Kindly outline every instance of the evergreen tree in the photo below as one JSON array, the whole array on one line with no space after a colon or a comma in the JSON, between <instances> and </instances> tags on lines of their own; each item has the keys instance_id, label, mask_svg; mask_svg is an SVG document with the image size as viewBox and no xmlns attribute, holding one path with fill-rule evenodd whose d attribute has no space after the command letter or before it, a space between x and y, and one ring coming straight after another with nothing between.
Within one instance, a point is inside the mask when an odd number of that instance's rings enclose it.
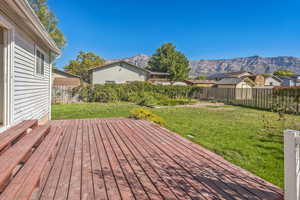
<instances>
[{"instance_id":1,"label":"evergreen tree","mask_svg":"<svg viewBox=\"0 0 300 200\"><path fill-rule=\"evenodd\" d=\"M189 62L187 58L186 58L184 54L176 50L176 48L173 44L169 43L165 43L159 48L156 51L153 55L148 64L149 65L148 69L153 71L160 72L166 72L170 74L170 79L173 81L180 81L188 79L188 75L190 70L189 66Z\"/></svg>"}]
</instances>

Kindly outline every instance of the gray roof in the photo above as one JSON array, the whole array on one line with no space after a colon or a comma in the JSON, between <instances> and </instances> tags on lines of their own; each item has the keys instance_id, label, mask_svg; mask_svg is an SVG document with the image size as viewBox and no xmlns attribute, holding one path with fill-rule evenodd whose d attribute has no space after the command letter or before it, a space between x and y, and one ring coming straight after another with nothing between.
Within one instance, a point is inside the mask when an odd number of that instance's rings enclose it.
<instances>
[{"instance_id":1,"label":"gray roof","mask_svg":"<svg viewBox=\"0 0 300 200\"><path fill-rule=\"evenodd\" d=\"M243 81L245 79L243 78L225 78L221 80L216 82L217 85L235 85Z\"/></svg>"},{"instance_id":2,"label":"gray roof","mask_svg":"<svg viewBox=\"0 0 300 200\"><path fill-rule=\"evenodd\" d=\"M154 72L141 67L130 63L123 60L119 61L118 61L107 64L100 66L98 66L94 68L88 70L90 73L94 71L95 70L105 68L103 67L114 66L120 64L126 64L135 68L146 72L153 75L169 75L169 73L159 72Z\"/></svg>"},{"instance_id":3,"label":"gray roof","mask_svg":"<svg viewBox=\"0 0 300 200\"><path fill-rule=\"evenodd\" d=\"M207 77L210 79L221 78L234 78L239 76L245 73L253 74L251 72L243 71L237 71L239 72L235 72L219 73L213 74Z\"/></svg>"},{"instance_id":4,"label":"gray roof","mask_svg":"<svg viewBox=\"0 0 300 200\"><path fill-rule=\"evenodd\" d=\"M57 73L59 73L69 77L80 78L82 78L80 76L69 73L62 70L56 68L52 68L52 72Z\"/></svg>"}]
</instances>

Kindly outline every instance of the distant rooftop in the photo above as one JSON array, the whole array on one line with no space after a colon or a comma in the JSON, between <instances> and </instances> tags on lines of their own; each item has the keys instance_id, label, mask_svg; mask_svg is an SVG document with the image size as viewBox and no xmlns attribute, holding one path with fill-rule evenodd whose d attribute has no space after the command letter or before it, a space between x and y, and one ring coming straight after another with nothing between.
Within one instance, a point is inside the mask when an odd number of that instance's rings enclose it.
<instances>
[{"instance_id":1,"label":"distant rooftop","mask_svg":"<svg viewBox=\"0 0 300 200\"><path fill-rule=\"evenodd\" d=\"M253 74L250 72L243 71L239 71L237 72L233 72L223 73L219 73L213 74L207 77L210 79L219 78L230 78L239 77L239 76L244 74L246 73Z\"/></svg>"},{"instance_id":2,"label":"distant rooftop","mask_svg":"<svg viewBox=\"0 0 300 200\"><path fill-rule=\"evenodd\" d=\"M245 79L243 78L225 78L221 80L216 82L216 84L221 85L235 85L239 83Z\"/></svg>"}]
</instances>

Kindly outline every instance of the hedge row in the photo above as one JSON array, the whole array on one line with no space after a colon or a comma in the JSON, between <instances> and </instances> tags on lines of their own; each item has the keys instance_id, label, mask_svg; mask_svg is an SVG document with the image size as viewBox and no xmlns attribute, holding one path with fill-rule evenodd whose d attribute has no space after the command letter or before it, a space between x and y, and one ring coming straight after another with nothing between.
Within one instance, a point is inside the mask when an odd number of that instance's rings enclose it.
<instances>
[{"instance_id":1,"label":"hedge row","mask_svg":"<svg viewBox=\"0 0 300 200\"><path fill-rule=\"evenodd\" d=\"M172 99L192 99L197 97L202 90L200 87L192 86L187 86L165 85L156 85L146 82L130 82L132 83L120 84L112 84L94 85L81 86L73 89L73 95L78 95L80 100L87 102L103 102L126 101L133 101L130 99L139 98L141 96L145 96L145 94L149 96L155 96L155 97L159 96Z\"/></svg>"}]
</instances>

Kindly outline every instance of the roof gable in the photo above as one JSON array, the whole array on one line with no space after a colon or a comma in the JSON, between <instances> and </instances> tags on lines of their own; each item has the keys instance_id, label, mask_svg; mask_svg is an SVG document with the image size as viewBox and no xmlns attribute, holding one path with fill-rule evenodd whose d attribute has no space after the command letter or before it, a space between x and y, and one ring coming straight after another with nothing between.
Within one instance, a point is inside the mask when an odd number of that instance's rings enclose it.
<instances>
[{"instance_id":1,"label":"roof gable","mask_svg":"<svg viewBox=\"0 0 300 200\"><path fill-rule=\"evenodd\" d=\"M115 62L100 66L93 68L89 70L90 73L96 71L107 68L108 67L120 66L123 67L122 65L124 65L124 64L134 68L145 72L150 74L152 72L150 71L145 69L132 64L125 61L117 61L119 62Z\"/></svg>"},{"instance_id":2,"label":"roof gable","mask_svg":"<svg viewBox=\"0 0 300 200\"><path fill-rule=\"evenodd\" d=\"M244 81L251 84L251 85L255 85L253 81L250 79L246 77L247 78L225 78L215 83L218 85L236 85Z\"/></svg>"}]
</instances>

